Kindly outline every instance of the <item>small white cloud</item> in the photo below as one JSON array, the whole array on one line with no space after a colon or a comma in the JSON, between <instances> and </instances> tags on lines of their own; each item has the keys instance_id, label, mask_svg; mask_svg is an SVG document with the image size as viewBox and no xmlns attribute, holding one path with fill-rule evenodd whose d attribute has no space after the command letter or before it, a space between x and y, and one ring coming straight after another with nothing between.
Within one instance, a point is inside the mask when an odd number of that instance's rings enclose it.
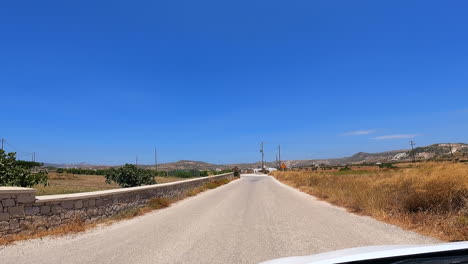
<instances>
[{"instance_id":1,"label":"small white cloud","mask_svg":"<svg viewBox=\"0 0 468 264\"><path fill-rule=\"evenodd\" d=\"M364 135L366 135L371 134L376 132L376 130L359 130L357 131L353 131L345 133L344 133L341 135L347 136Z\"/></svg>"},{"instance_id":2,"label":"small white cloud","mask_svg":"<svg viewBox=\"0 0 468 264\"><path fill-rule=\"evenodd\" d=\"M392 135L387 135L375 137L373 139L379 140L392 139L396 139L413 138L419 136L419 134L396 134Z\"/></svg>"}]
</instances>

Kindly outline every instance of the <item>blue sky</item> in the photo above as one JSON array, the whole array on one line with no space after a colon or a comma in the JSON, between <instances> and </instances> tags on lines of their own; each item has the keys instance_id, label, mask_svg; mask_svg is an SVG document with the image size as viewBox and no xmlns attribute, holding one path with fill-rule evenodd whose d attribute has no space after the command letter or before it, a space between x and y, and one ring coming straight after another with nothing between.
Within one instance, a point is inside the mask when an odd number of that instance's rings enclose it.
<instances>
[{"instance_id":1,"label":"blue sky","mask_svg":"<svg viewBox=\"0 0 468 264\"><path fill-rule=\"evenodd\" d=\"M153 163L153 148L157 145L161 162L189 159L218 163L252 162L259 159L258 144L264 140L266 158L274 161L276 144L282 145L284 159L304 159L342 157L361 151L372 152L408 148L408 141L414 139L419 146L440 142L468 142L468 21L466 1L295 1L46 1L5 1L0 4L0 96L2 111L0 118L0 136L26 158L26 152L37 152L38 159L45 162L68 163L119 164L134 161L137 154L141 163Z\"/></svg>"}]
</instances>

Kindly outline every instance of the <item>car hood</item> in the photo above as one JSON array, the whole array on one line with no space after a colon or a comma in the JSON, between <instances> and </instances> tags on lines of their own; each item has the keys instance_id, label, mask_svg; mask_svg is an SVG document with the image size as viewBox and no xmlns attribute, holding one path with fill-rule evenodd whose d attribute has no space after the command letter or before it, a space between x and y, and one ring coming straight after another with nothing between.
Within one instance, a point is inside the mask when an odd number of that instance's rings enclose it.
<instances>
[{"instance_id":1,"label":"car hood","mask_svg":"<svg viewBox=\"0 0 468 264\"><path fill-rule=\"evenodd\" d=\"M379 246L360 247L340 250L313 255L281 258L263 262L261 264L329 264L351 262L351 261L368 260L382 258L421 254L435 252L451 251L454 250L468 249L468 241L466 242L459 242L436 244L414 245L401 245Z\"/></svg>"}]
</instances>

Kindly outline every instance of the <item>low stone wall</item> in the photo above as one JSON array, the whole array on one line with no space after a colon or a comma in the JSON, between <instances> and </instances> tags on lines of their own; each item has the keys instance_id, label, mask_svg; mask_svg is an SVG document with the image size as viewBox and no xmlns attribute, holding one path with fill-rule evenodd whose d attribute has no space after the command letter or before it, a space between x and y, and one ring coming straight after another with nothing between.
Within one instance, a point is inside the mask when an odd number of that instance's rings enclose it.
<instances>
[{"instance_id":1,"label":"low stone wall","mask_svg":"<svg viewBox=\"0 0 468 264\"><path fill-rule=\"evenodd\" d=\"M230 179L234 177L234 173L228 173L219 175L168 183L137 187L91 192L60 195L35 196L36 190L31 188L9 187L0 187L0 235L13 234L23 232L29 232L45 230L75 221L76 219L80 219L86 222L92 222L112 216L127 209L144 206L151 198L176 198L181 196L188 190L204 185L205 183L224 178Z\"/></svg>"}]
</instances>

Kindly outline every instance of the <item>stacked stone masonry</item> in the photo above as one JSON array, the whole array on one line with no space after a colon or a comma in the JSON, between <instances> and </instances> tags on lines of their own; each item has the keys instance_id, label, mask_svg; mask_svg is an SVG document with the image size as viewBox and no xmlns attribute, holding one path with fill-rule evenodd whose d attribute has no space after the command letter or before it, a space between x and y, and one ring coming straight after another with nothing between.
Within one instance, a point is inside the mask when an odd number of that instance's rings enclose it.
<instances>
[{"instance_id":1,"label":"stacked stone masonry","mask_svg":"<svg viewBox=\"0 0 468 264\"><path fill-rule=\"evenodd\" d=\"M79 219L87 223L110 217L122 211L129 209L144 206L151 198L176 198L182 196L186 191L203 185L208 182L225 178L230 179L234 177L233 173L225 174L170 183L93 192L59 195L35 196L36 190L31 188L9 187L0 187L0 236L19 233L29 233L37 231L45 230L63 225Z\"/></svg>"}]
</instances>

